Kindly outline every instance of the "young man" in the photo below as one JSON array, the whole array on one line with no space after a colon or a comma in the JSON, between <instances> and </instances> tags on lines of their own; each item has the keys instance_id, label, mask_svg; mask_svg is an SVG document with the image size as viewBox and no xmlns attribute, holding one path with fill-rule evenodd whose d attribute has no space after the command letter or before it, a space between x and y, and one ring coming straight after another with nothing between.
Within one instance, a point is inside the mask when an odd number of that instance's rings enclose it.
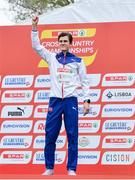
<instances>
[{"instance_id":1,"label":"young man","mask_svg":"<svg viewBox=\"0 0 135 180\"><path fill-rule=\"evenodd\" d=\"M40 43L38 35L37 27L38 21L38 17L34 17L32 20L32 46L36 51L48 64L50 72L51 86L50 98L45 130L46 131L45 150L45 158L46 170L42 175L53 175L54 171L55 152L56 146L56 141L59 134L62 123L62 115L64 115L64 122L67 135L68 143L68 158L67 167L68 175L76 175L77 160L78 154L78 109L77 92L77 88L81 85L83 90L84 98L84 115L89 112L89 105L90 101L89 96L89 85L86 76L86 69L82 59L70 53L69 50L73 39L71 34L64 32L60 33L58 37L58 41L60 52L58 53L53 53L44 48Z\"/></svg>"}]
</instances>

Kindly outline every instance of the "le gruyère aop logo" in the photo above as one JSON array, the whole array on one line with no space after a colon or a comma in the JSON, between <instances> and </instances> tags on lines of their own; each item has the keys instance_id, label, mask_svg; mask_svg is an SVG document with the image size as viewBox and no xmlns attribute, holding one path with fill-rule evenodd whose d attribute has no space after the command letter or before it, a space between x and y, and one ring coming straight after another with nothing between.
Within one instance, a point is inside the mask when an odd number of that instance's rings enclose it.
<instances>
[{"instance_id":1,"label":"le gruy\u00e8re aop logo","mask_svg":"<svg viewBox=\"0 0 135 180\"><path fill-rule=\"evenodd\" d=\"M70 32L72 35L74 39L72 45L70 49L70 52L80 57L84 60L85 65L87 66L91 65L94 61L96 57L98 51L95 46L95 42L96 28L87 28L83 29L68 29L50 30L44 30L41 32L41 36L40 38L41 42L44 47L52 52L59 52L59 50L57 38L60 32ZM38 65L39 68L48 67L47 63L42 59L41 59Z\"/></svg>"}]
</instances>

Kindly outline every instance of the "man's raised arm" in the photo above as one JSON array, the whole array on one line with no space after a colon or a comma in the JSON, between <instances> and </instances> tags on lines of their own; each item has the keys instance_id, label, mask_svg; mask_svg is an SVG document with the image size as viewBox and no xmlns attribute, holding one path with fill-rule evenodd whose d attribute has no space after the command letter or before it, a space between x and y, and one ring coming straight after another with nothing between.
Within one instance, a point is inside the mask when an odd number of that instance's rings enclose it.
<instances>
[{"instance_id":1,"label":"man's raised arm","mask_svg":"<svg viewBox=\"0 0 135 180\"><path fill-rule=\"evenodd\" d=\"M49 64L49 63L51 59L51 52L46 49L40 42L38 29L37 24L38 26L39 18L36 16L32 18L32 30L31 34L32 46L33 48L42 58L44 60Z\"/></svg>"}]
</instances>

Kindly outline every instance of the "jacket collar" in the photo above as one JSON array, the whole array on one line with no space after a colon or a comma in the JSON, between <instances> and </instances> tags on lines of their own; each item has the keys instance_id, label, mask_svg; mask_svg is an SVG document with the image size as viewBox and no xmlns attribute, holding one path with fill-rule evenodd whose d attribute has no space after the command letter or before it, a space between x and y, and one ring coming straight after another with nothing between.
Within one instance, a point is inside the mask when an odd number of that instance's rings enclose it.
<instances>
[{"instance_id":1,"label":"jacket collar","mask_svg":"<svg viewBox=\"0 0 135 180\"><path fill-rule=\"evenodd\" d=\"M63 52L61 52L56 54L56 58L58 61L60 63L64 65L70 63L76 62L80 62L81 60L81 58L79 58L73 54L69 52L66 52L66 57Z\"/></svg>"}]
</instances>

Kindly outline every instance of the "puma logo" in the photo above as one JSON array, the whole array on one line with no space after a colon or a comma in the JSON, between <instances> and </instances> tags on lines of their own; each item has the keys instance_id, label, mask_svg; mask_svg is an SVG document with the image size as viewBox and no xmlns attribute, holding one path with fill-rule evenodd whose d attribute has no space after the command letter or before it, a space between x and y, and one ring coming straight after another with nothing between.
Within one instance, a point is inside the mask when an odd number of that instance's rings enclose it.
<instances>
[{"instance_id":1,"label":"puma logo","mask_svg":"<svg viewBox=\"0 0 135 180\"><path fill-rule=\"evenodd\" d=\"M77 108L73 107L72 108L72 109L77 110Z\"/></svg>"}]
</instances>

